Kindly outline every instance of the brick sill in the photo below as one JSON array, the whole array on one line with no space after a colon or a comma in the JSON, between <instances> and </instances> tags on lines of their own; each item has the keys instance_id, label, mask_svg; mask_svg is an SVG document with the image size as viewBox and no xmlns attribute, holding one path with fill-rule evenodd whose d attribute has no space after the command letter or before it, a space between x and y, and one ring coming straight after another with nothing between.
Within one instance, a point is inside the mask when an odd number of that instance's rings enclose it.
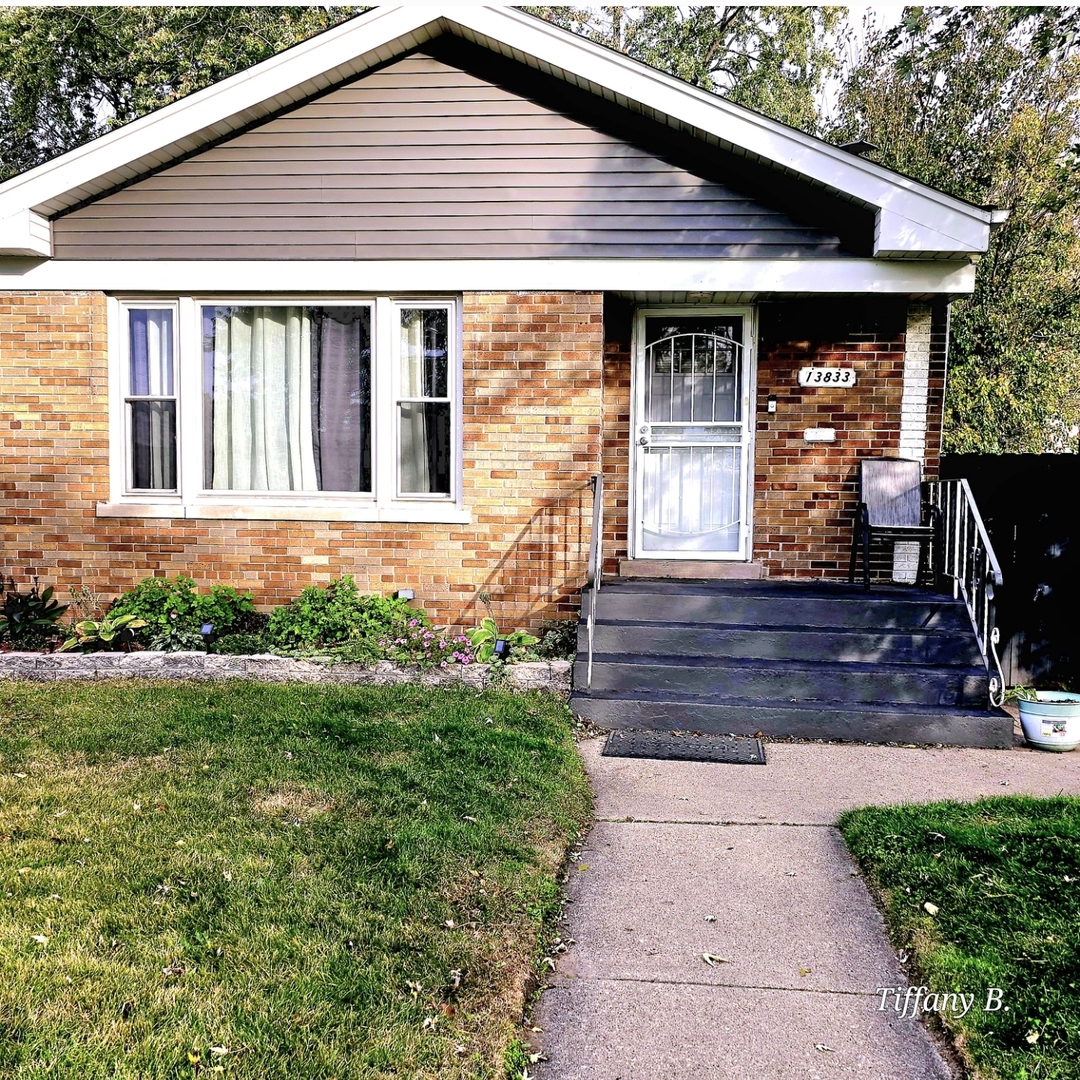
<instances>
[{"instance_id":1,"label":"brick sill","mask_svg":"<svg viewBox=\"0 0 1080 1080\"><path fill-rule=\"evenodd\" d=\"M96 516L106 518L168 518L177 519L345 522L385 522L455 524L472 524L471 511L451 504L425 502L393 504L381 507L370 504L336 506L332 504L252 504L216 503L184 504L177 502L111 502L96 504Z\"/></svg>"}]
</instances>

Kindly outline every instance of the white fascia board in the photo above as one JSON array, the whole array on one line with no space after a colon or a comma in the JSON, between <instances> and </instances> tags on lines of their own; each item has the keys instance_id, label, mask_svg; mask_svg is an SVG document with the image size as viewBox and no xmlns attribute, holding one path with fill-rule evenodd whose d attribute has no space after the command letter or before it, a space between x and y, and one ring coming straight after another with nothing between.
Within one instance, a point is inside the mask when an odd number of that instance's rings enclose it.
<instances>
[{"instance_id":1,"label":"white fascia board","mask_svg":"<svg viewBox=\"0 0 1080 1080\"><path fill-rule=\"evenodd\" d=\"M0 220L0 255L40 257L48 258L52 255L51 226L47 219L29 209L24 208L11 216Z\"/></svg>"},{"instance_id":2,"label":"white fascia board","mask_svg":"<svg viewBox=\"0 0 1080 1080\"><path fill-rule=\"evenodd\" d=\"M768 294L939 294L959 296L973 291L975 267L968 262L855 259L663 259L641 260L617 259L327 261L76 261L0 259L0 290L88 290L140 294L184 295L276 293L303 294L459 293L463 291L515 291L720 292Z\"/></svg>"},{"instance_id":3,"label":"white fascia board","mask_svg":"<svg viewBox=\"0 0 1080 1080\"><path fill-rule=\"evenodd\" d=\"M160 152L194 137L199 146L276 110L276 100L286 94L296 99L359 73L442 32L438 21L442 10L424 7L399 7L374 10L331 29L239 73L132 122L0 185L0 220L27 208L49 209L46 204L68 192L77 191L119 171L137 175L149 169L128 167L134 162L153 161ZM100 191L113 185L108 182L97 184ZM177 155L164 153L165 161Z\"/></svg>"},{"instance_id":4,"label":"white fascia board","mask_svg":"<svg viewBox=\"0 0 1080 1080\"><path fill-rule=\"evenodd\" d=\"M979 253L986 252L993 213L971 205L702 90L530 16L509 9L458 8L446 16L451 26L469 29L479 42L499 51L510 49L567 74L591 91L634 102L662 116L672 118L735 147L832 188L889 215L879 226L882 256L887 249L898 250L897 240L904 239L916 247L903 249L912 257L925 253ZM894 229L894 216L905 223L901 230Z\"/></svg>"}]
</instances>

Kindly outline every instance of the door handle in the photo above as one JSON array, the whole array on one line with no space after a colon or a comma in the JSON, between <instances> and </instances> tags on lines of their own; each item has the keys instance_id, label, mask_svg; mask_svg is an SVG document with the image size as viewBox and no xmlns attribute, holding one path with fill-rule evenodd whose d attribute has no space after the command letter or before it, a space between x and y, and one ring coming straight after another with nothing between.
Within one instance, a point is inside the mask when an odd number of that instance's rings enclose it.
<instances>
[{"instance_id":1,"label":"door handle","mask_svg":"<svg viewBox=\"0 0 1080 1080\"><path fill-rule=\"evenodd\" d=\"M651 426L647 424L644 424L639 427L639 434L638 443L642 446L649 446L651 442Z\"/></svg>"}]
</instances>

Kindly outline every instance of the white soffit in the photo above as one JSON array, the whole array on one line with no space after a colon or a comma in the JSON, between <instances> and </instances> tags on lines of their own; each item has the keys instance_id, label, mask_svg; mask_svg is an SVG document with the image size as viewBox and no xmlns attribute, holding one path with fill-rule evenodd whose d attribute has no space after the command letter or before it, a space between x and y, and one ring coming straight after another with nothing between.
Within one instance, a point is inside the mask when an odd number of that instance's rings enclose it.
<instances>
[{"instance_id":1,"label":"white soffit","mask_svg":"<svg viewBox=\"0 0 1080 1080\"><path fill-rule=\"evenodd\" d=\"M875 256L892 259L960 259L985 252L996 213L963 202L686 83L513 8L451 6L377 8L0 185L0 253L47 256L39 235L28 240L21 216L28 211L45 218L182 157L335 84L343 82L449 31L695 136L831 190L855 203L876 209Z\"/></svg>"}]
</instances>

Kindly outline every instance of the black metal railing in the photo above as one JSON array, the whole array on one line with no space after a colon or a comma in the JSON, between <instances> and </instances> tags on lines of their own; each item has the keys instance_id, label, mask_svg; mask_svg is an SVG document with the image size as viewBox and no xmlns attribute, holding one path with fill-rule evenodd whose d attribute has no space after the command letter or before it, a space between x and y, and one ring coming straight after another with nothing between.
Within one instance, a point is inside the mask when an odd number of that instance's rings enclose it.
<instances>
[{"instance_id":1,"label":"black metal railing","mask_svg":"<svg viewBox=\"0 0 1080 1080\"><path fill-rule=\"evenodd\" d=\"M587 586L589 590L587 623L588 655L586 687L591 687L593 663L593 649L597 596L601 583L603 561L602 548L603 518L603 476L599 474L592 476L590 483L593 493L592 529L590 539L587 569Z\"/></svg>"},{"instance_id":2,"label":"black metal railing","mask_svg":"<svg viewBox=\"0 0 1080 1080\"><path fill-rule=\"evenodd\" d=\"M1004 680L996 648L1001 636L995 624L995 590L1003 585L1001 569L966 479L930 481L927 485L930 502L936 509L933 559L935 572L952 580L954 597L963 596L990 679L990 701L993 706L999 707L1004 699Z\"/></svg>"}]
</instances>

